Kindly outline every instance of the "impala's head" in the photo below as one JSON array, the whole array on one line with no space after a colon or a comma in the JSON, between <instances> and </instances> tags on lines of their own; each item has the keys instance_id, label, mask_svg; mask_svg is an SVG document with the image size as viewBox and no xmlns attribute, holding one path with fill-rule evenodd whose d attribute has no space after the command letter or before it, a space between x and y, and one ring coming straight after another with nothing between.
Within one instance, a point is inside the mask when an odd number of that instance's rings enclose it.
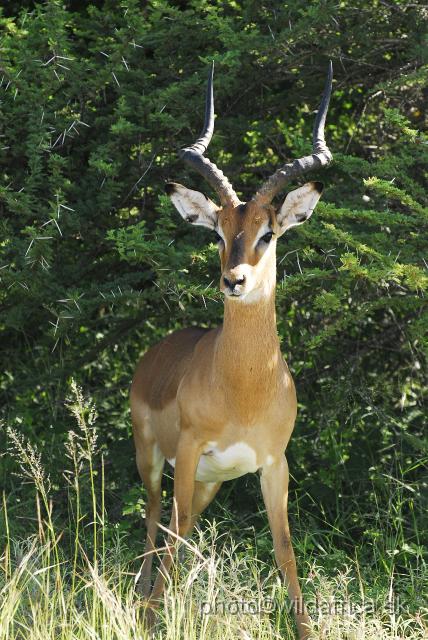
<instances>
[{"instance_id":1,"label":"impala's head","mask_svg":"<svg viewBox=\"0 0 428 640\"><path fill-rule=\"evenodd\" d=\"M180 156L204 177L217 193L221 204L217 205L202 193L189 189L178 183L167 183L166 191L180 214L188 223L209 227L216 235L220 255L222 272L219 286L227 297L236 300L252 302L271 292L275 284L275 265L276 241L287 229L305 222L311 215L321 195L323 185L318 182L309 182L290 192L280 206L274 206L271 201L292 179L331 162L332 156L324 140L324 126L331 92L332 69L331 62L325 89L314 127L312 155L294 161L283 166L274 173L247 203L241 202L229 181L219 169L203 155L212 137L214 129L213 67L209 77L204 128L199 138L192 146L181 150Z\"/></svg>"}]
</instances>

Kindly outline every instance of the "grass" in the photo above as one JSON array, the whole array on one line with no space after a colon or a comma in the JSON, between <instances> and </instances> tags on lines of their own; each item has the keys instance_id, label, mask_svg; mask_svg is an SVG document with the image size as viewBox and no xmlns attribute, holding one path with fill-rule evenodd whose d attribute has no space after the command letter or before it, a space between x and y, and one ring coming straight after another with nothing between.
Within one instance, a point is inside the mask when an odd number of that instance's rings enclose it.
<instances>
[{"instance_id":1,"label":"grass","mask_svg":"<svg viewBox=\"0 0 428 640\"><path fill-rule=\"evenodd\" d=\"M9 512L10 499L3 494L2 511L4 543L0 558L0 638L5 640L144 639L149 637L143 625L144 607L135 587L140 562L134 538L108 523L105 507L104 465L98 458L94 407L85 401L79 389L74 386L74 397L69 406L77 422L76 431L70 432L65 451L67 463L63 478L68 497L68 521L55 513L50 480L43 467L39 452L16 432L9 430L10 455L14 457L21 477L35 486L33 513L25 513L30 535L18 538L10 533L14 529ZM294 638L294 622L289 614L286 593L269 553L261 559L243 538L230 533L232 522L203 521L185 548L185 559L174 563L154 637L166 640L268 640ZM334 546L328 532L316 532L316 553L301 529L295 537L295 545L303 580L303 588L314 623L314 638L361 640L420 640L427 637L426 613L422 597L425 566L418 551L405 557L411 560L399 563L387 549L403 546L404 540L391 539L388 517L379 519L378 539L365 554L359 549L352 558ZM398 483L388 505L391 519L397 517L403 487Z\"/></svg>"}]
</instances>

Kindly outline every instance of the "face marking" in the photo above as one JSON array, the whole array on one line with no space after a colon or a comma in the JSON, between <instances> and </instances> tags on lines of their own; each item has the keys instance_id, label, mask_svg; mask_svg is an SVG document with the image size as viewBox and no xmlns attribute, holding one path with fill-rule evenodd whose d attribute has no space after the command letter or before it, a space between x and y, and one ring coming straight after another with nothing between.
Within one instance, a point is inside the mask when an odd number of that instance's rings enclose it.
<instances>
[{"instance_id":1,"label":"face marking","mask_svg":"<svg viewBox=\"0 0 428 640\"><path fill-rule=\"evenodd\" d=\"M242 229L235 237L232 242L232 245L229 257L229 261L230 269L240 264L244 256L245 240L244 232Z\"/></svg>"},{"instance_id":2,"label":"face marking","mask_svg":"<svg viewBox=\"0 0 428 640\"><path fill-rule=\"evenodd\" d=\"M253 247L256 248L263 237L269 233L273 233L273 229L270 223L262 226L259 231L256 237Z\"/></svg>"},{"instance_id":3,"label":"face marking","mask_svg":"<svg viewBox=\"0 0 428 640\"><path fill-rule=\"evenodd\" d=\"M224 233L220 225L218 223L216 227L215 226L215 231L223 243L226 244Z\"/></svg>"},{"instance_id":4,"label":"face marking","mask_svg":"<svg viewBox=\"0 0 428 640\"><path fill-rule=\"evenodd\" d=\"M274 284L276 270L275 259L275 243L269 252L270 242L260 242L260 238L273 231L272 224L274 213L273 207L260 207L251 200L245 206L239 205L232 211L228 209L219 211L217 228L221 228L225 243L220 249L222 273L220 284L222 290L228 298L240 301L250 301L247 297L251 294L251 302L270 293Z\"/></svg>"},{"instance_id":5,"label":"face marking","mask_svg":"<svg viewBox=\"0 0 428 640\"><path fill-rule=\"evenodd\" d=\"M166 185L167 192L175 206L184 219L193 225L202 225L215 231L221 239L218 244L222 272L220 282L221 291L230 299L248 302L256 302L271 295L275 286L276 270L275 257L276 239L291 227L301 224L310 217L319 199L322 188L320 183L310 182L288 193L282 205L278 210L270 204L263 204L257 197L245 203L225 204L220 207L201 193L187 188L177 183L170 183Z\"/></svg>"}]
</instances>

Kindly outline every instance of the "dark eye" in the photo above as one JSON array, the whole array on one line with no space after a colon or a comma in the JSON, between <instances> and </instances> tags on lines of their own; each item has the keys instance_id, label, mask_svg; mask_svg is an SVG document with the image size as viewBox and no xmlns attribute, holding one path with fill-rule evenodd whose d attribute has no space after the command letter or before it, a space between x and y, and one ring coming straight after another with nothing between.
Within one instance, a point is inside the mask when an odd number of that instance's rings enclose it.
<instances>
[{"instance_id":1,"label":"dark eye","mask_svg":"<svg viewBox=\"0 0 428 640\"><path fill-rule=\"evenodd\" d=\"M269 232L260 238L260 241L262 241L267 244L271 241L273 234L273 232Z\"/></svg>"},{"instance_id":2,"label":"dark eye","mask_svg":"<svg viewBox=\"0 0 428 640\"><path fill-rule=\"evenodd\" d=\"M217 244L222 243L223 243L223 240L221 236L216 232L214 232L215 241Z\"/></svg>"}]
</instances>

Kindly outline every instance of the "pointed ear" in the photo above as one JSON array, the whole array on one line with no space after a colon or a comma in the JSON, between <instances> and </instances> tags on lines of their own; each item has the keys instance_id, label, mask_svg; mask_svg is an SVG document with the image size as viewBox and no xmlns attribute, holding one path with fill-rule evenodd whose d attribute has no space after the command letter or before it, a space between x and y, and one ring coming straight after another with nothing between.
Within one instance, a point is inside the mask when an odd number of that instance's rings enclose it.
<instances>
[{"instance_id":1,"label":"pointed ear","mask_svg":"<svg viewBox=\"0 0 428 640\"><path fill-rule=\"evenodd\" d=\"M199 225L204 226L210 229L215 229L217 223L218 211L221 208L200 192L189 189L178 183L166 183L165 190L176 208L182 217L187 221L195 225Z\"/></svg>"},{"instance_id":2,"label":"pointed ear","mask_svg":"<svg viewBox=\"0 0 428 640\"><path fill-rule=\"evenodd\" d=\"M277 222L280 228L280 235L285 232L288 228L301 224L307 220L311 215L321 195L323 188L323 184L319 182L310 182L297 189L288 193L277 215Z\"/></svg>"}]
</instances>

